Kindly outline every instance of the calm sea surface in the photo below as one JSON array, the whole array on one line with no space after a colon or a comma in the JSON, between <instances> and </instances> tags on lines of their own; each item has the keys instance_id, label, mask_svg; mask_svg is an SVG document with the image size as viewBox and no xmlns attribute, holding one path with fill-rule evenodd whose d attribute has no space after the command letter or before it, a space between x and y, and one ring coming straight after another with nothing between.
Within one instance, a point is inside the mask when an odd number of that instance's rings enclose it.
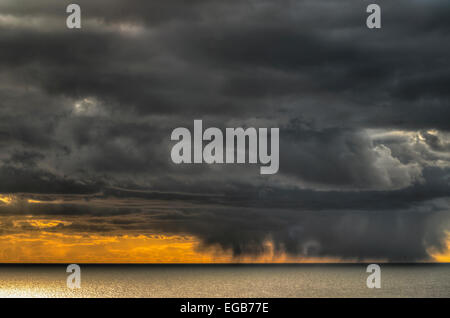
<instances>
[{"instance_id":1,"label":"calm sea surface","mask_svg":"<svg viewBox=\"0 0 450 318\"><path fill-rule=\"evenodd\" d=\"M366 284L366 265L347 265L338 265L166 265L81 265L81 289L71 291L66 286L66 265L39 266L29 265L20 266L14 265L0 265L0 297L404 297L450 297L450 264L410 265L381 265L381 289L367 289Z\"/></svg>"}]
</instances>

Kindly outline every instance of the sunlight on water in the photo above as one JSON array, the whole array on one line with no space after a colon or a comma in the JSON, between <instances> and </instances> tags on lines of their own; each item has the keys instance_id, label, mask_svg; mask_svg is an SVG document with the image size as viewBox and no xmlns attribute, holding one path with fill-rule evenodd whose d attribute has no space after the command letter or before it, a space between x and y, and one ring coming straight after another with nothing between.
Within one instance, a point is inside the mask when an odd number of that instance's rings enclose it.
<instances>
[{"instance_id":1,"label":"sunlight on water","mask_svg":"<svg viewBox=\"0 0 450 318\"><path fill-rule=\"evenodd\" d=\"M382 265L382 289L367 289L366 284L367 275L364 265L327 265L271 266L101 266L82 266L81 289L73 290L66 287L66 266L0 266L0 297L450 297L450 265Z\"/></svg>"}]
</instances>

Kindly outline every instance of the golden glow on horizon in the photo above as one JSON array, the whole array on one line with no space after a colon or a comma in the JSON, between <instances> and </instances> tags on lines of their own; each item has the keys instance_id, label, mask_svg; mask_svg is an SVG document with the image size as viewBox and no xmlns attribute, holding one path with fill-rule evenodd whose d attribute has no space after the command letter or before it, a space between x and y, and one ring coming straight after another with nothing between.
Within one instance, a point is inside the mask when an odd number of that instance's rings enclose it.
<instances>
[{"instance_id":1,"label":"golden glow on horizon","mask_svg":"<svg viewBox=\"0 0 450 318\"><path fill-rule=\"evenodd\" d=\"M196 251L197 241L191 237L155 235L149 236L140 235L136 236L123 235L119 236L105 236L55 233L43 231L38 233L25 233L0 236L0 263L68 263L72 262L79 263L193 263L226 262L228 258L210 253L204 253Z\"/></svg>"},{"instance_id":2,"label":"golden glow on horizon","mask_svg":"<svg viewBox=\"0 0 450 318\"><path fill-rule=\"evenodd\" d=\"M31 220L30 224L36 224L36 228L41 228L42 232L12 234L0 236L0 263L317 263L358 262L358 260L331 258L305 257L293 257L282 253L278 254L274 253L272 242L266 242L266 253L258 257L246 256L237 258L232 256L231 252L212 248L203 250L199 249L200 243L196 238L191 236L143 235L132 236L128 235L107 235L65 234L46 231L44 227L52 223L48 221ZM450 262L450 252L446 254L433 255L436 262Z\"/></svg>"},{"instance_id":3,"label":"golden glow on horizon","mask_svg":"<svg viewBox=\"0 0 450 318\"><path fill-rule=\"evenodd\" d=\"M267 253L262 256L256 257L247 256L238 258L232 257L231 253L216 249L199 250L200 243L196 238L189 236L144 235L132 236L127 235L107 236L93 235L67 234L42 231L43 232L13 234L0 236L0 263L237 263L274 263L297 262L338 262L338 259L315 258L294 258L283 255L274 255L271 242L267 242ZM38 220L32 220L32 224Z\"/></svg>"}]
</instances>

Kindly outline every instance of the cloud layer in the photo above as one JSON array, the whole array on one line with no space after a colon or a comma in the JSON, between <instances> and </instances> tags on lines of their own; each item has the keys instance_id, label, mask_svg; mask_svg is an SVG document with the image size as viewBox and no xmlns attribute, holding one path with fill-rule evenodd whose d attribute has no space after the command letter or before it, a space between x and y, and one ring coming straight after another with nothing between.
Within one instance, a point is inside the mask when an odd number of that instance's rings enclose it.
<instances>
[{"instance_id":1,"label":"cloud layer","mask_svg":"<svg viewBox=\"0 0 450 318\"><path fill-rule=\"evenodd\" d=\"M450 182L450 58L450 4L446 1L378 1L383 10L383 29L375 31L365 28L366 2L344 1L188 1L81 1L83 29L69 31L65 26L65 7L69 2L50 0L35 3L7 0L0 1L0 182L0 193L14 194L14 203L0 202L2 234L36 230L29 222L12 222L27 213L60 222L50 230L75 233L149 234L162 233L196 236L204 248L217 247L232 251L235 256L262 254L269 239L277 251L294 255L348 259L427 260L433 251L445 252L450 226L449 198ZM280 127L280 172L274 176L260 176L256 166L175 166L170 159L170 132L177 127L192 127L194 119L203 119L204 125L219 127Z\"/></svg>"}]
</instances>

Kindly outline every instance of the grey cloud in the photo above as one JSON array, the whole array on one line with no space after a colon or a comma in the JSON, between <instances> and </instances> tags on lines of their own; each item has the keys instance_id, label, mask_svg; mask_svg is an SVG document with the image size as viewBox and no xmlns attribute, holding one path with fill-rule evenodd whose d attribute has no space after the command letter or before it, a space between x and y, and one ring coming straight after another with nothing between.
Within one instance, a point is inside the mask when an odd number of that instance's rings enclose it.
<instances>
[{"instance_id":1,"label":"grey cloud","mask_svg":"<svg viewBox=\"0 0 450 318\"><path fill-rule=\"evenodd\" d=\"M0 30L0 192L33 197L82 195L84 202L23 206L38 215L51 215L72 218L73 224L57 230L102 232L115 231L188 233L199 237L207 247L216 244L239 255L264 252L263 241L271 237L278 250L294 254L358 258L384 258L392 260L427 260L429 247L443 250L448 221L449 131L449 32L449 1L379 1L383 9L383 29L372 33L364 24L366 2L342 1L188 1L79 1L83 11L83 30L65 29L65 1L47 0L38 2L2 1ZM206 125L221 127L236 125L281 128L280 174L269 178L261 177L253 166L176 166L170 162L170 132L177 127L190 127L196 118L203 118ZM3 212L21 215L16 208L2 206ZM370 132L374 130L386 135L379 138ZM403 135L388 134L393 131L403 131Z\"/></svg>"}]
</instances>

